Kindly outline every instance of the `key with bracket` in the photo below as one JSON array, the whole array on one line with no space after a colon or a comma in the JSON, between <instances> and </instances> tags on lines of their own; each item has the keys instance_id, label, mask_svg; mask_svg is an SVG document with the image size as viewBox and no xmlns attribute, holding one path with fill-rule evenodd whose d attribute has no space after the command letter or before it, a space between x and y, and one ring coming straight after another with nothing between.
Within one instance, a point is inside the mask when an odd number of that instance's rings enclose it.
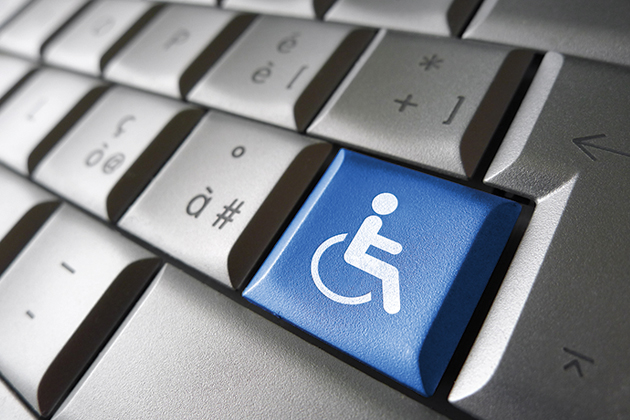
<instances>
[{"instance_id":1,"label":"key with bracket","mask_svg":"<svg viewBox=\"0 0 630 420\"><path fill-rule=\"evenodd\" d=\"M72 200L102 218L116 221L181 142L201 116L202 110L184 103L121 87L114 87L108 91L55 147L36 169L33 176L38 181Z\"/></svg>"},{"instance_id":2,"label":"key with bracket","mask_svg":"<svg viewBox=\"0 0 630 420\"><path fill-rule=\"evenodd\" d=\"M143 239L229 287L239 288L251 273L258 260L312 180L330 151L330 144L313 141L292 132L212 111L200 124L121 220L120 226Z\"/></svg>"},{"instance_id":3,"label":"key with bracket","mask_svg":"<svg viewBox=\"0 0 630 420\"><path fill-rule=\"evenodd\" d=\"M303 131L371 38L373 32L351 26L268 16L258 18L235 44L200 81L189 94L188 99L198 103L298 131Z\"/></svg>"},{"instance_id":4,"label":"key with bracket","mask_svg":"<svg viewBox=\"0 0 630 420\"><path fill-rule=\"evenodd\" d=\"M456 40L382 31L371 47L324 108L307 131L311 134L345 143L463 178L472 176L480 160L533 57L531 52L510 49L505 47L467 43Z\"/></svg>"}]
</instances>

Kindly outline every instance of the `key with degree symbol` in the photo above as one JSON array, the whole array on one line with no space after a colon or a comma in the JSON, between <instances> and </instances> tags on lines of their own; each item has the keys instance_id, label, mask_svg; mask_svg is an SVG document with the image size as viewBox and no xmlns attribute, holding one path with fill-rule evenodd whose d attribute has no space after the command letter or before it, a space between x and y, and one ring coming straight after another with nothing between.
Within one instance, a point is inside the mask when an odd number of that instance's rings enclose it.
<instances>
[{"instance_id":1,"label":"key with degree symbol","mask_svg":"<svg viewBox=\"0 0 630 420\"><path fill-rule=\"evenodd\" d=\"M212 111L198 126L173 157L120 221L120 226L227 286L237 288L241 286L276 233L319 169L331 148L329 144L317 142L292 132Z\"/></svg>"}]
</instances>

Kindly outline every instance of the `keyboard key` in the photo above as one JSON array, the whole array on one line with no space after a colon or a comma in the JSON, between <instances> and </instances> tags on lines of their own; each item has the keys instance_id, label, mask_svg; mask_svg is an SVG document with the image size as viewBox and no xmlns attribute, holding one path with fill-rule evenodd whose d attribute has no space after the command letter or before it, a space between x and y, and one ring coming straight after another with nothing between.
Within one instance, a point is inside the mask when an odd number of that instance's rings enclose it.
<instances>
[{"instance_id":1,"label":"keyboard key","mask_svg":"<svg viewBox=\"0 0 630 420\"><path fill-rule=\"evenodd\" d=\"M375 43L375 49L361 66L356 66L310 127L308 133L356 146L462 178L472 176L499 122L532 58L532 53L495 46L463 43L457 40L425 37L394 32L386 34Z\"/></svg>"},{"instance_id":2,"label":"keyboard key","mask_svg":"<svg viewBox=\"0 0 630 420\"><path fill-rule=\"evenodd\" d=\"M159 267L160 261L146 251L74 209L64 206L56 212L0 279L0 371L25 400L43 416L48 416L109 336Z\"/></svg>"},{"instance_id":3,"label":"keyboard key","mask_svg":"<svg viewBox=\"0 0 630 420\"><path fill-rule=\"evenodd\" d=\"M100 80L77 75L54 69L45 68L39 70L23 83L20 87L0 108L0 160L23 174L31 173L44 156L101 95L106 88Z\"/></svg>"},{"instance_id":4,"label":"keyboard key","mask_svg":"<svg viewBox=\"0 0 630 420\"><path fill-rule=\"evenodd\" d=\"M16 85L20 81L33 69L34 65L27 61L13 57L4 55L0 55L0 74L2 74L2 78L0 78L0 105L5 97Z\"/></svg>"},{"instance_id":5,"label":"keyboard key","mask_svg":"<svg viewBox=\"0 0 630 420\"><path fill-rule=\"evenodd\" d=\"M222 4L224 8L231 9L242 10L279 15L293 16L310 19L321 19L330 6L336 0L266 0L262 1L258 0L224 0Z\"/></svg>"},{"instance_id":6,"label":"keyboard key","mask_svg":"<svg viewBox=\"0 0 630 420\"><path fill-rule=\"evenodd\" d=\"M62 31L46 48L43 55L46 62L58 66L67 68L96 76L100 76L102 70L109 61L137 32L156 12L158 8L150 3L122 1L102 1L93 3Z\"/></svg>"},{"instance_id":7,"label":"keyboard key","mask_svg":"<svg viewBox=\"0 0 630 420\"><path fill-rule=\"evenodd\" d=\"M0 418L16 420L35 420L35 417L30 412L2 381L0 381Z\"/></svg>"},{"instance_id":8,"label":"keyboard key","mask_svg":"<svg viewBox=\"0 0 630 420\"><path fill-rule=\"evenodd\" d=\"M361 25L380 27L405 31L425 33L446 36L456 36L460 33L480 2L480 0L407 0L391 2L376 0L338 0L331 8L326 15L326 20Z\"/></svg>"},{"instance_id":9,"label":"keyboard key","mask_svg":"<svg viewBox=\"0 0 630 420\"><path fill-rule=\"evenodd\" d=\"M170 6L162 11L138 36L138 37L115 58L105 71L105 78L174 97L184 97L199 79L242 32L253 19L252 15L244 15L212 8L184 6Z\"/></svg>"},{"instance_id":10,"label":"keyboard key","mask_svg":"<svg viewBox=\"0 0 630 420\"><path fill-rule=\"evenodd\" d=\"M120 87L116 87L109 90L59 143L41 163L33 174L35 179L84 207L102 218L117 221L122 214L186 136L201 116L202 111L183 103Z\"/></svg>"},{"instance_id":11,"label":"keyboard key","mask_svg":"<svg viewBox=\"0 0 630 420\"><path fill-rule=\"evenodd\" d=\"M0 275L1 275L59 204L58 198L31 183L24 178L0 166L0 196L11 199L0 200Z\"/></svg>"},{"instance_id":12,"label":"keyboard key","mask_svg":"<svg viewBox=\"0 0 630 420\"><path fill-rule=\"evenodd\" d=\"M303 131L370 39L372 33L349 26L266 16L259 18L198 84L194 87L189 96L192 101L298 131Z\"/></svg>"},{"instance_id":13,"label":"keyboard key","mask_svg":"<svg viewBox=\"0 0 630 420\"><path fill-rule=\"evenodd\" d=\"M86 0L34 0L23 11L0 30L0 49L35 60L39 59L41 50L46 41L69 19L85 5Z\"/></svg>"},{"instance_id":14,"label":"keyboard key","mask_svg":"<svg viewBox=\"0 0 630 420\"><path fill-rule=\"evenodd\" d=\"M0 4L0 28L5 24L30 1L28 0L3 0Z\"/></svg>"},{"instance_id":15,"label":"keyboard key","mask_svg":"<svg viewBox=\"0 0 630 420\"><path fill-rule=\"evenodd\" d=\"M520 204L342 149L243 294L251 301L424 395L431 395L435 390L509 236L520 211Z\"/></svg>"},{"instance_id":16,"label":"keyboard key","mask_svg":"<svg viewBox=\"0 0 630 420\"><path fill-rule=\"evenodd\" d=\"M261 256L316 174L330 151L330 145L313 141L291 132L215 112L211 112L195 130L143 194L121 220L120 226L229 287L239 288L250 275Z\"/></svg>"},{"instance_id":17,"label":"keyboard key","mask_svg":"<svg viewBox=\"0 0 630 420\"><path fill-rule=\"evenodd\" d=\"M587 419L630 418L627 394L630 365L627 354L630 343L630 320L628 316L630 256L630 215L626 210L630 204L630 146L628 142L630 97L630 73L629 69L548 53L545 58L486 177L488 184L526 196L536 202L535 211L492 308L450 396L454 404L482 419Z\"/></svg>"},{"instance_id":18,"label":"keyboard key","mask_svg":"<svg viewBox=\"0 0 630 420\"><path fill-rule=\"evenodd\" d=\"M55 420L83 420L88 412L90 420L113 419L153 419L165 417L175 419L401 419L438 420L444 418L415 401L382 384L241 306L185 274L167 265L158 276L119 333L86 375L72 396L56 415Z\"/></svg>"},{"instance_id":19,"label":"keyboard key","mask_svg":"<svg viewBox=\"0 0 630 420\"><path fill-rule=\"evenodd\" d=\"M555 51L578 56L626 65L630 65L630 27L627 20L630 15L630 3L625 0L603 0L596 2L565 0L529 0L525 2L518 0L495 0L484 2L464 34L466 38L516 45L541 50Z\"/></svg>"}]
</instances>

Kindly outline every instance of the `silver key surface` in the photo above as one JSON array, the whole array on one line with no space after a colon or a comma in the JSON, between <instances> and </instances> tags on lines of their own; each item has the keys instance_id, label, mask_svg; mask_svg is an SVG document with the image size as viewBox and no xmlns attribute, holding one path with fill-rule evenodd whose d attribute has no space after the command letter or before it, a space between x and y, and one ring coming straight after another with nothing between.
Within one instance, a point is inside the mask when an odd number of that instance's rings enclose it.
<instances>
[{"instance_id":1,"label":"silver key surface","mask_svg":"<svg viewBox=\"0 0 630 420\"><path fill-rule=\"evenodd\" d=\"M339 0L330 9L324 18L328 21L344 22L358 25L362 25L445 36L456 36L460 33L481 0L403 0L393 1L371 0Z\"/></svg>"},{"instance_id":2,"label":"silver key surface","mask_svg":"<svg viewBox=\"0 0 630 420\"><path fill-rule=\"evenodd\" d=\"M351 26L268 16L264 16L257 19L236 43L200 81L193 89L188 97L191 101L302 132L328 96L361 51L372 34Z\"/></svg>"},{"instance_id":3,"label":"silver key surface","mask_svg":"<svg viewBox=\"0 0 630 420\"><path fill-rule=\"evenodd\" d=\"M316 142L291 132L211 111L120 221L120 226L186 263L230 287L238 288L248 276L269 243L319 169L330 150L330 145Z\"/></svg>"},{"instance_id":4,"label":"silver key surface","mask_svg":"<svg viewBox=\"0 0 630 420\"><path fill-rule=\"evenodd\" d=\"M58 198L38 187L26 179L0 166L0 197L4 197L0 202L0 275L1 275L59 204Z\"/></svg>"},{"instance_id":5,"label":"silver key surface","mask_svg":"<svg viewBox=\"0 0 630 420\"><path fill-rule=\"evenodd\" d=\"M188 133L201 115L201 110L180 102L121 87L114 87L104 94L98 101L53 149L37 168L33 175L35 179L84 207L100 217L116 221L155 173Z\"/></svg>"},{"instance_id":6,"label":"silver key surface","mask_svg":"<svg viewBox=\"0 0 630 420\"><path fill-rule=\"evenodd\" d=\"M24 60L6 55L0 55L0 73L2 76L0 79L0 102L6 94L35 67L33 64Z\"/></svg>"},{"instance_id":7,"label":"silver key surface","mask_svg":"<svg viewBox=\"0 0 630 420\"><path fill-rule=\"evenodd\" d=\"M148 252L80 212L65 205L52 216L0 279L0 372L34 409L44 416L49 414L123 316L129 306L158 268L159 261Z\"/></svg>"},{"instance_id":8,"label":"silver key surface","mask_svg":"<svg viewBox=\"0 0 630 420\"><path fill-rule=\"evenodd\" d=\"M29 0L3 0L0 4L0 27L7 22L29 2Z\"/></svg>"},{"instance_id":9,"label":"silver key surface","mask_svg":"<svg viewBox=\"0 0 630 420\"><path fill-rule=\"evenodd\" d=\"M496 419L609 419L630 417L630 358L630 319L628 315L630 258L630 212L630 149L627 111L630 107L630 70L624 68L547 53L515 119L486 176L488 184L528 197L537 203L533 216L485 323L450 395L451 403L481 418Z\"/></svg>"},{"instance_id":10,"label":"silver key surface","mask_svg":"<svg viewBox=\"0 0 630 420\"><path fill-rule=\"evenodd\" d=\"M369 377L227 298L185 274L167 265L158 276L121 329L56 415L55 420L89 419L248 419L398 419L437 420L443 418L415 401Z\"/></svg>"},{"instance_id":11,"label":"silver key surface","mask_svg":"<svg viewBox=\"0 0 630 420\"><path fill-rule=\"evenodd\" d=\"M110 64L106 69L104 76L108 79L174 97L183 97L247 26L253 17L213 8L173 5L164 9Z\"/></svg>"},{"instance_id":12,"label":"silver key surface","mask_svg":"<svg viewBox=\"0 0 630 420\"><path fill-rule=\"evenodd\" d=\"M309 128L308 133L380 153L462 178L472 176L532 57L532 53L495 46L467 43L456 40L392 32L381 32L362 62L354 68Z\"/></svg>"},{"instance_id":13,"label":"silver key surface","mask_svg":"<svg viewBox=\"0 0 630 420\"><path fill-rule=\"evenodd\" d=\"M546 51L556 51L577 56L626 65L630 65L630 27L627 20L630 15L630 2L623 0L577 1L568 0L492 0L485 1L464 33L464 38L511 44Z\"/></svg>"},{"instance_id":14,"label":"silver key surface","mask_svg":"<svg viewBox=\"0 0 630 420\"><path fill-rule=\"evenodd\" d=\"M53 34L85 4L87 0L35 0L26 7L23 11L0 30L0 49L35 60L39 58L41 49L44 44Z\"/></svg>"},{"instance_id":15,"label":"silver key surface","mask_svg":"<svg viewBox=\"0 0 630 420\"><path fill-rule=\"evenodd\" d=\"M0 383L0 418L15 420L35 420L35 417L9 389L1 380Z\"/></svg>"},{"instance_id":16,"label":"silver key surface","mask_svg":"<svg viewBox=\"0 0 630 420\"><path fill-rule=\"evenodd\" d=\"M257 0L223 0L222 6L229 9L245 10L250 11L269 14L292 16L310 19L322 18L326 11L335 0L267 0L263 1Z\"/></svg>"},{"instance_id":17,"label":"silver key surface","mask_svg":"<svg viewBox=\"0 0 630 420\"><path fill-rule=\"evenodd\" d=\"M45 61L53 65L67 68L96 76L100 75L103 68L114 55L137 31L153 14L155 7L151 3L123 1L102 1L93 3L85 10L45 47L43 55Z\"/></svg>"},{"instance_id":18,"label":"silver key surface","mask_svg":"<svg viewBox=\"0 0 630 420\"><path fill-rule=\"evenodd\" d=\"M0 106L0 160L14 169L24 174L30 173L45 154L98 97L104 90L104 84L98 80L49 68L42 68L29 77L11 97Z\"/></svg>"}]
</instances>

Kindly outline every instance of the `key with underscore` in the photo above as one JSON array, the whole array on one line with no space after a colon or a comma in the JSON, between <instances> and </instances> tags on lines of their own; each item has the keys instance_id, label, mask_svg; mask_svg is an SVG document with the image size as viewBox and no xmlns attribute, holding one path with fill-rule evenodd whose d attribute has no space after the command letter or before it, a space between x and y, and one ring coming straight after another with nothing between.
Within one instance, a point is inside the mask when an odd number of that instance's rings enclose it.
<instances>
[{"instance_id":1,"label":"key with underscore","mask_svg":"<svg viewBox=\"0 0 630 420\"><path fill-rule=\"evenodd\" d=\"M534 213L488 316L449 397L452 403L475 416L486 419L567 419L628 418L630 414L628 403L629 376L630 320L628 316L630 256L630 215L626 210L630 204L630 149L627 111L630 107L630 71L626 68L547 53L514 121L485 178L485 183L531 198L536 204Z\"/></svg>"},{"instance_id":2,"label":"key with underscore","mask_svg":"<svg viewBox=\"0 0 630 420\"><path fill-rule=\"evenodd\" d=\"M345 80L308 129L308 133L376 152L462 178L472 176L533 56L531 52L496 46L477 44L465 44L458 40L382 31L359 63Z\"/></svg>"},{"instance_id":3,"label":"key with underscore","mask_svg":"<svg viewBox=\"0 0 630 420\"><path fill-rule=\"evenodd\" d=\"M250 275L257 262L320 168L331 149L329 144L315 141L289 131L216 112L210 112L120 221L120 226L187 264L229 287L239 288Z\"/></svg>"},{"instance_id":4,"label":"key with underscore","mask_svg":"<svg viewBox=\"0 0 630 420\"><path fill-rule=\"evenodd\" d=\"M148 252L86 215L64 204L49 219L29 244L0 278L0 373L41 416L49 415L125 315L129 308L159 268L161 261Z\"/></svg>"},{"instance_id":5,"label":"key with underscore","mask_svg":"<svg viewBox=\"0 0 630 420\"><path fill-rule=\"evenodd\" d=\"M303 131L369 41L372 31L342 24L325 24L320 22L267 16L260 16L243 35L199 82L187 97L191 101L294 130Z\"/></svg>"},{"instance_id":6,"label":"key with underscore","mask_svg":"<svg viewBox=\"0 0 630 420\"><path fill-rule=\"evenodd\" d=\"M298 17L309 19L321 19L334 0L268 0L264 1L250 0L223 0L222 7L230 9L243 10L262 13L276 15L282 15Z\"/></svg>"},{"instance_id":7,"label":"key with underscore","mask_svg":"<svg viewBox=\"0 0 630 420\"><path fill-rule=\"evenodd\" d=\"M512 230L522 207L517 203L438 178L342 149L243 293L245 298L425 396L432 395L449 361Z\"/></svg>"},{"instance_id":8,"label":"key with underscore","mask_svg":"<svg viewBox=\"0 0 630 420\"><path fill-rule=\"evenodd\" d=\"M99 100L50 152L36 169L33 176L38 181L79 204L102 218L117 221L122 214L177 147L201 116L202 110L184 103L121 87L114 87L107 91Z\"/></svg>"}]
</instances>

